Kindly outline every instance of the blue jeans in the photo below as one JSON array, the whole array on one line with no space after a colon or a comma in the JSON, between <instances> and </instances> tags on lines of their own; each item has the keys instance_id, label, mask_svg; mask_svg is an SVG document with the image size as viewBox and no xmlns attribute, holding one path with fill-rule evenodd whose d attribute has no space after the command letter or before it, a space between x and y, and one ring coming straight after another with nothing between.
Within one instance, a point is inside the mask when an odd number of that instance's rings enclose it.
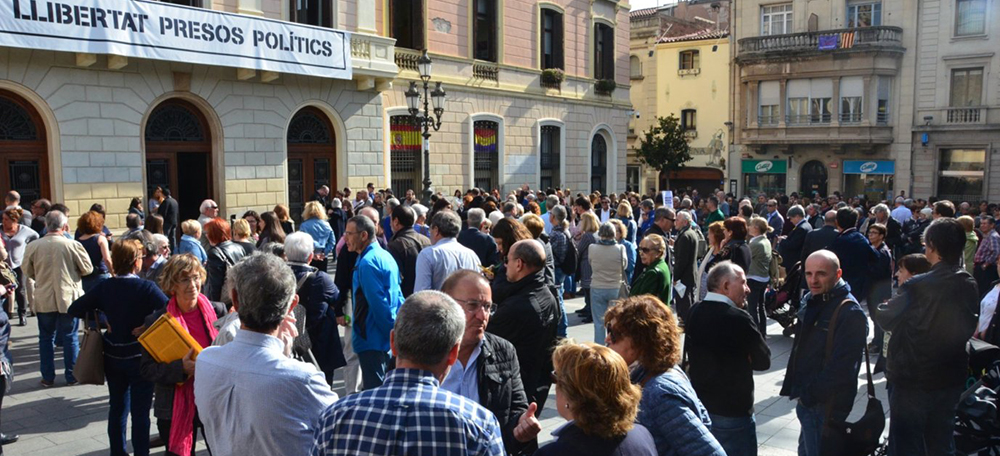
<instances>
[{"instance_id":1,"label":"blue jeans","mask_svg":"<svg viewBox=\"0 0 1000 456\"><path fill-rule=\"evenodd\" d=\"M559 307L560 318L558 322L557 331L557 337L562 338L567 337L568 323L568 318L565 309L563 293L564 287L564 283L567 277L559 268L556 268L554 280L556 284Z\"/></svg>"},{"instance_id":2,"label":"blue jeans","mask_svg":"<svg viewBox=\"0 0 1000 456\"><path fill-rule=\"evenodd\" d=\"M126 441L127 420L130 413L132 418L132 443L136 456L149 456L150 424L149 411L152 404L154 384L143 379L140 374L140 358L123 360L105 357L105 371L109 394L108 432L112 456L128 456Z\"/></svg>"},{"instance_id":3,"label":"blue jeans","mask_svg":"<svg viewBox=\"0 0 1000 456\"><path fill-rule=\"evenodd\" d=\"M958 388L935 390L924 390L893 384L889 397L889 407L892 415L889 424L889 438L888 455L893 456L954 455L956 450L953 433L954 429L956 409L962 390Z\"/></svg>"},{"instance_id":4,"label":"blue jeans","mask_svg":"<svg viewBox=\"0 0 1000 456\"><path fill-rule=\"evenodd\" d=\"M723 448L727 456L756 456L758 451L755 419L753 415L742 417L732 417L710 414L712 423L711 432Z\"/></svg>"},{"instance_id":5,"label":"blue jeans","mask_svg":"<svg viewBox=\"0 0 1000 456\"><path fill-rule=\"evenodd\" d=\"M600 288L589 288L590 295L591 309L594 322L594 343L601 345L605 345L606 331L604 318L611 301L618 298L619 288L610 289Z\"/></svg>"},{"instance_id":6,"label":"blue jeans","mask_svg":"<svg viewBox=\"0 0 1000 456\"><path fill-rule=\"evenodd\" d=\"M55 378L54 351L54 345L56 338L60 338L63 343L65 374L66 381L70 383L77 382L72 373L78 352L78 319L66 314L55 312L37 313L39 332L39 345L40 371L44 381L53 382Z\"/></svg>"},{"instance_id":7,"label":"blue jeans","mask_svg":"<svg viewBox=\"0 0 1000 456\"><path fill-rule=\"evenodd\" d=\"M825 406L819 405L812 407L807 407L799 403L796 407L796 414L800 422L801 427L799 439L798 456L820 456L821 438L825 413Z\"/></svg>"},{"instance_id":8,"label":"blue jeans","mask_svg":"<svg viewBox=\"0 0 1000 456\"><path fill-rule=\"evenodd\" d=\"M383 384L389 357L388 353L379 351L370 350L359 352L358 356L362 377L363 390L367 390L379 387Z\"/></svg>"},{"instance_id":9,"label":"blue jeans","mask_svg":"<svg viewBox=\"0 0 1000 456\"><path fill-rule=\"evenodd\" d=\"M565 276L564 290L571 293L576 294L576 284L574 275Z\"/></svg>"}]
</instances>

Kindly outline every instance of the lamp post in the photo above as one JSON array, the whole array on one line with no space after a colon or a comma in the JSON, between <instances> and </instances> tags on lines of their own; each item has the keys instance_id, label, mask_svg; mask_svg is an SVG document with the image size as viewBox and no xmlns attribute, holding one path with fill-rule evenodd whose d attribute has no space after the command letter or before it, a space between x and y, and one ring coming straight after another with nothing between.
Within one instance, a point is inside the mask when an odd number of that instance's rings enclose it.
<instances>
[{"instance_id":1,"label":"lamp post","mask_svg":"<svg viewBox=\"0 0 1000 456\"><path fill-rule=\"evenodd\" d=\"M423 157L424 179L423 178L422 202L429 207L432 195L429 162L429 139L431 135L430 130L438 131L441 125L441 117L444 112L444 102L446 95L441 82L436 82L434 90L430 91L430 83L432 62L425 49L417 61L419 73L423 86L423 93L419 91L417 82L412 81L409 88L405 93L410 115L415 125L422 129L422 135L424 144ZM429 103L434 104L432 112ZM420 105L423 101L423 109L421 112Z\"/></svg>"}]
</instances>

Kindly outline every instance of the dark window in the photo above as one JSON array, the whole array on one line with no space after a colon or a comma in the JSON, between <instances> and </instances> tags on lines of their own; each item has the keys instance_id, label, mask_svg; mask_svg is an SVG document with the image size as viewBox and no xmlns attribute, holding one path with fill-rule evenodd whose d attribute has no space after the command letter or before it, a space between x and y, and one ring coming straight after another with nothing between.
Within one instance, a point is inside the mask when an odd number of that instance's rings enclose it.
<instances>
[{"instance_id":1,"label":"dark window","mask_svg":"<svg viewBox=\"0 0 1000 456\"><path fill-rule=\"evenodd\" d=\"M160 0L161 2L179 5L197 7L202 7L202 0Z\"/></svg>"},{"instance_id":2,"label":"dark window","mask_svg":"<svg viewBox=\"0 0 1000 456\"><path fill-rule=\"evenodd\" d=\"M396 47L412 49L424 49L424 37L423 0L391 0L390 6L391 36L397 40Z\"/></svg>"},{"instance_id":3,"label":"dark window","mask_svg":"<svg viewBox=\"0 0 1000 456\"><path fill-rule=\"evenodd\" d=\"M497 62L497 8L495 0L474 0L474 12L475 16L474 25L474 58L480 60L493 62Z\"/></svg>"},{"instance_id":4,"label":"dark window","mask_svg":"<svg viewBox=\"0 0 1000 456\"><path fill-rule=\"evenodd\" d=\"M541 26L542 34L542 69L557 68L564 69L563 36L563 14L551 9L542 9L542 22Z\"/></svg>"},{"instance_id":5,"label":"dark window","mask_svg":"<svg viewBox=\"0 0 1000 456\"><path fill-rule=\"evenodd\" d=\"M290 16L291 22L324 27L333 27L333 15L332 0L292 0L291 5L291 12Z\"/></svg>"},{"instance_id":6,"label":"dark window","mask_svg":"<svg viewBox=\"0 0 1000 456\"><path fill-rule=\"evenodd\" d=\"M603 135L597 133L592 140L592 159L591 182L591 192L597 191L602 193L606 193L607 179L607 154L608 152L607 143Z\"/></svg>"},{"instance_id":7,"label":"dark window","mask_svg":"<svg viewBox=\"0 0 1000 456\"><path fill-rule=\"evenodd\" d=\"M606 24L597 23L595 27L595 79L608 79L613 80L615 76L614 67L614 29Z\"/></svg>"},{"instance_id":8,"label":"dark window","mask_svg":"<svg viewBox=\"0 0 1000 456\"><path fill-rule=\"evenodd\" d=\"M498 188L499 180L498 176L499 172L499 123L492 121L474 121L474 187L489 190Z\"/></svg>"},{"instance_id":9,"label":"dark window","mask_svg":"<svg viewBox=\"0 0 1000 456\"><path fill-rule=\"evenodd\" d=\"M695 69L699 68L699 51L695 50L690 51L685 51L681 52L680 57L680 61L679 70L688 70Z\"/></svg>"},{"instance_id":10,"label":"dark window","mask_svg":"<svg viewBox=\"0 0 1000 456\"><path fill-rule=\"evenodd\" d=\"M681 126L684 131L696 130L697 126L697 111L693 109L681 110Z\"/></svg>"},{"instance_id":11,"label":"dark window","mask_svg":"<svg viewBox=\"0 0 1000 456\"><path fill-rule=\"evenodd\" d=\"M560 139L560 127L556 126L541 126L540 151L540 188L545 189L558 187L561 185L560 178L560 156L561 152Z\"/></svg>"},{"instance_id":12,"label":"dark window","mask_svg":"<svg viewBox=\"0 0 1000 456\"><path fill-rule=\"evenodd\" d=\"M420 155L423 142L420 131L410 115L397 115L390 118L390 153L391 187L395 195L404 195L407 189L418 190L417 186L420 174Z\"/></svg>"}]
</instances>

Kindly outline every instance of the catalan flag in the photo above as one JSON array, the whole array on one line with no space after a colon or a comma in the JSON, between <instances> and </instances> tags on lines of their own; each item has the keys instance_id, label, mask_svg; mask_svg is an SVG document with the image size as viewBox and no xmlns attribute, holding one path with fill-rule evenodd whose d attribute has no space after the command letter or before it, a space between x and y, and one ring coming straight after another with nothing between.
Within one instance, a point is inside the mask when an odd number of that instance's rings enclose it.
<instances>
[{"instance_id":1,"label":"catalan flag","mask_svg":"<svg viewBox=\"0 0 1000 456\"><path fill-rule=\"evenodd\" d=\"M853 47L855 40L855 32L851 31L849 32L844 32L840 34L840 49L848 49Z\"/></svg>"}]
</instances>

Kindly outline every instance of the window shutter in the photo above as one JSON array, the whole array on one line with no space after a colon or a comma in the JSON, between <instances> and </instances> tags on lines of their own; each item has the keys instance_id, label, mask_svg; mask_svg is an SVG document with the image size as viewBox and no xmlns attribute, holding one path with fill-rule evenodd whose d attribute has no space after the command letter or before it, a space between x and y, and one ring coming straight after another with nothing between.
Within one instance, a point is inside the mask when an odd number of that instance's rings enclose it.
<instances>
[{"instance_id":1,"label":"window shutter","mask_svg":"<svg viewBox=\"0 0 1000 456\"><path fill-rule=\"evenodd\" d=\"M564 33L563 14L553 12L553 42L554 66L560 69L565 69L564 58Z\"/></svg>"}]
</instances>

